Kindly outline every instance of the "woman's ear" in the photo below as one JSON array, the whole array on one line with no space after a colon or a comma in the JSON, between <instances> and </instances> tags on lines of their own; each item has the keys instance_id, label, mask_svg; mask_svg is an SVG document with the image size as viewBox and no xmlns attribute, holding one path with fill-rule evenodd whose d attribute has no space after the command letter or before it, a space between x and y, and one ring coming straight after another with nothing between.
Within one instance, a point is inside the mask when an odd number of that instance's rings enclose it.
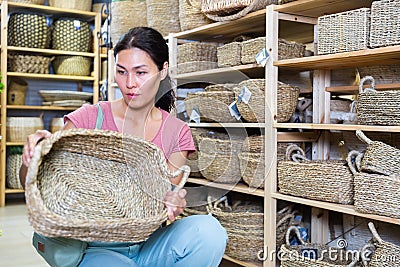
<instances>
[{"instance_id":1,"label":"woman's ear","mask_svg":"<svg viewBox=\"0 0 400 267\"><path fill-rule=\"evenodd\" d=\"M163 69L161 71L161 80L163 80L167 77L168 73L168 66L169 66L168 62L164 62L163 67Z\"/></svg>"}]
</instances>

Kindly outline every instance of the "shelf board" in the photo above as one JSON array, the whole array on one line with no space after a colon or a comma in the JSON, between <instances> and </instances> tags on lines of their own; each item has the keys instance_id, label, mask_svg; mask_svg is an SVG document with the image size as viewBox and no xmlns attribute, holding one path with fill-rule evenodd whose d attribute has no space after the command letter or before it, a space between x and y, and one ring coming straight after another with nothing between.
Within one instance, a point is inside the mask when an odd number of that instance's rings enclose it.
<instances>
[{"instance_id":1,"label":"shelf board","mask_svg":"<svg viewBox=\"0 0 400 267\"><path fill-rule=\"evenodd\" d=\"M24 142L6 142L6 146L23 146L24 144Z\"/></svg>"},{"instance_id":2,"label":"shelf board","mask_svg":"<svg viewBox=\"0 0 400 267\"><path fill-rule=\"evenodd\" d=\"M216 188L223 189L229 191L233 191L256 196L264 197L264 190L260 189L250 188L250 187L246 185L241 183L235 184L228 184L216 183L208 180L204 178L189 178L188 181L189 183L206 186Z\"/></svg>"},{"instance_id":3,"label":"shelf board","mask_svg":"<svg viewBox=\"0 0 400 267\"><path fill-rule=\"evenodd\" d=\"M5 194L11 194L22 193L26 192L22 189L7 189L6 187Z\"/></svg>"},{"instance_id":4,"label":"shelf board","mask_svg":"<svg viewBox=\"0 0 400 267\"><path fill-rule=\"evenodd\" d=\"M53 55L70 55L77 56L94 57L96 53L80 52L68 51L49 49L40 49L34 48L22 47L8 46L7 49L9 51L22 52L26 52L42 54Z\"/></svg>"},{"instance_id":5,"label":"shelf board","mask_svg":"<svg viewBox=\"0 0 400 267\"><path fill-rule=\"evenodd\" d=\"M247 262L238 260L233 258L226 255L223 255L223 259L224 259L231 262L241 266L250 267L263 267L262 262L258 263L259 262Z\"/></svg>"},{"instance_id":6,"label":"shelf board","mask_svg":"<svg viewBox=\"0 0 400 267\"><path fill-rule=\"evenodd\" d=\"M328 210L347 214L379 221L400 225L400 219L396 219L384 216L375 215L371 214L366 214L357 212L354 210L354 206L350 205L345 205L339 204L320 201L313 200L281 194L282 193L272 193L271 196L276 199L283 200L295 203L302 204L309 206L316 207Z\"/></svg>"},{"instance_id":7,"label":"shelf board","mask_svg":"<svg viewBox=\"0 0 400 267\"><path fill-rule=\"evenodd\" d=\"M100 57L103 58L108 58L107 54L100 54Z\"/></svg>"},{"instance_id":8,"label":"shelf board","mask_svg":"<svg viewBox=\"0 0 400 267\"><path fill-rule=\"evenodd\" d=\"M62 80L89 81L94 81L94 77L88 76L76 76L68 75L48 74L35 74L27 73L11 72L7 72L7 75L10 76L26 78L31 79L41 79L58 80Z\"/></svg>"},{"instance_id":9,"label":"shelf board","mask_svg":"<svg viewBox=\"0 0 400 267\"><path fill-rule=\"evenodd\" d=\"M314 131L312 132L278 132L277 135L277 141L280 142L316 142L319 136L318 132Z\"/></svg>"},{"instance_id":10,"label":"shelf board","mask_svg":"<svg viewBox=\"0 0 400 267\"><path fill-rule=\"evenodd\" d=\"M187 73L179 74L175 75L171 75L171 78L178 80L178 87L186 83L199 82L205 82L213 84L222 83L238 83L249 78L259 78L265 76L265 68L260 65L253 63L255 64L249 64L231 67L219 68Z\"/></svg>"},{"instance_id":11,"label":"shelf board","mask_svg":"<svg viewBox=\"0 0 400 267\"><path fill-rule=\"evenodd\" d=\"M216 123L209 122L211 123L205 122L207 123L198 123L200 124L194 123L188 123L189 127L200 127L219 128L263 128L265 127L265 123L244 123L240 122L234 123L220 123L214 122Z\"/></svg>"},{"instance_id":12,"label":"shelf board","mask_svg":"<svg viewBox=\"0 0 400 267\"><path fill-rule=\"evenodd\" d=\"M328 0L299 0L291 2L281 5L276 5L274 8L275 11L291 14L304 16L315 17L323 16L323 15L336 13L346 11L363 7L370 7L373 0Z\"/></svg>"},{"instance_id":13,"label":"shelf board","mask_svg":"<svg viewBox=\"0 0 400 267\"><path fill-rule=\"evenodd\" d=\"M285 68L300 70L305 70L326 69L326 70L357 67L382 64L381 65L400 64L400 45L395 46L385 47L348 52L334 54L313 56L300 58L288 59L276 61L274 62L274 66Z\"/></svg>"},{"instance_id":14,"label":"shelf board","mask_svg":"<svg viewBox=\"0 0 400 267\"><path fill-rule=\"evenodd\" d=\"M388 132L400 132L400 126L385 126L365 125L361 125L339 124L319 124L299 123L275 123L274 126L275 128L290 129L300 129L323 130L346 131L353 131L360 130L365 131Z\"/></svg>"},{"instance_id":15,"label":"shelf board","mask_svg":"<svg viewBox=\"0 0 400 267\"><path fill-rule=\"evenodd\" d=\"M358 94L359 92L359 87L357 86L337 86L333 87L326 87L325 91L328 92L333 93L352 94ZM394 83L390 84L377 84L375 87L376 90L389 90L389 89L393 90L395 89L400 90L400 83ZM364 85L363 88L370 88L370 86L368 85Z\"/></svg>"},{"instance_id":16,"label":"shelf board","mask_svg":"<svg viewBox=\"0 0 400 267\"><path fill-rule=\"evenodd\" d=\"M75 110L80 107L68 107L50 106L36 106L18 105L7 105L7 109L11 109L26 110L42 110L61 111L71 111Z\"/></svg>"}]
</instances>

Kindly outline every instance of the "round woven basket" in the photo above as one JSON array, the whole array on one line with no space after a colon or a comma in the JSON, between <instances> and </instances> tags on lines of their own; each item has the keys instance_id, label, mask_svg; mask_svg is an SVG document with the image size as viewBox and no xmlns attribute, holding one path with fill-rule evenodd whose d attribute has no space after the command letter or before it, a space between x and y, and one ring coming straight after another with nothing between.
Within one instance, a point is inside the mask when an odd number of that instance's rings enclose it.
<instances>
[{"instance_id":1,"label":"round woven basket","mask_svg":"<svg viewBox=\"0 0 400 267\"><path fill-rule=\"evenodd\" d=\"M47 57L38 55L20 54L9 54L8 57L9 58L8 65L8 70L13 72L30 73L45 74L49 74L50 63L55 57Z\"/></svg>"},{"instance_id":2,"label":"round woven basket","mask_svg":"<svg viewBox=\"0 0 400 267\"><path fill-rule=\"evenodd\" d=\"M56 74L65 75L90 76L91 62L91 58L87 57L79 56L56 56L55 60L53 62L53 66Z\"/></svg>"},{"instance_id":3,"label":"round woven basket","mask_svg":"<svg viewBox=\"0 0 400 267\"><path fill-rule=\"evenodd\" d=\"M64 18L60 18L54 22L54 25L52 35L52 47L53 49L69 51L84 52L89 52L92 47L91 42L91 32L89 23L87 22L76 19Z\"/></svg>"},{"instance_id":4,"label":"round woven basket","mask_svg":"<svg viewBox=\"0 0 400 267\"><path fill-rule=\"evenodd\" d=\"M6 172L6 182L7 188L14 189L21 189L23 188L20 182L19 175L19 171L22 164L22 155L18 154L14 154L12 155L8 155L7 157Z\"/></svg>"},{"instance_id":5,"label":"round woven basket","mask_svg":"<svg viewBox=\"0 0 400 267\"><path fill-rule=\"evenodd\" d=\"M264 188L265 174L265 158L262 153L243 152L238 154L240 166L240 171L242 174L243 181L251 187L254 188Z\"/></svg>"},{"instance_id":6,"label":"round woven basket","mask_svg":"<svg viewBox=\"0 0 400 267\"><path fill-rule=\"evenodd\" d=\"M164 36L168 36L169 33L175 33L180 31L179 16L179 0L162 0L164 1L156 0L146 0L147 12L147 22L148 26L153 28L157 30Z\"/></svg>"},{"instance_id":7,"label":"round woven basket","mask_svg":"<svg viewBox=\"0 0 400 267\"><path fill-rule=\"evenodd\" d=\"M195 28L208 24L212 23L212 21L205 16L201 11L201 0L179 0L179 19L182 32L183 31L189 30Z\"/></svg>"},{"instance_id":8,"label":"round woven basket","mask_svg":"<svg viewBox=\"0 0 400 267\"><path fill-rule=\"evenodd\" d=\"M200 151L198 158L198 165L201 173L206 179L214 182L221 183L235 184L241 180L239 160L237 154L225 154L213 153L211 154Z\"/></svg>"},{"instance_id":9,"label":"round woven basket","mask_svg":"<svg viewBox=\"0 0 400 267\"><path fill-rule=\"evenodd\" d=\"M235 90L236 95L239 96L244 87L251 92L251 97L248 103L236 101L237 107L241 115L246 121L251 122L265 122L265 112L264 108L265 96L264 92L265 88L265 79L249 79L239 83Z\"/></svg>"},{"instance_id":10,"label":"round woven basket","mask_svg":"<svg viewBox=\"0 0 400 267\"><path fill-rule=\"evenodd\" d=\"M46 1L42 0L8 0L8 2L13 2L20 3L31 4L40 5L44 5L44 2Z\"/></svg>"},{"instance_id":11,"label":"round woven basket","mask_svg":"<svg viewBox=\"0 0 400 267\"><path fill-rule=\"evenodd\" d=\"M140 138L111 131L79 129L73 129L57 132L37 145L29 166L26 179L26 197L29 220L36 232L50 237L59 236L89 241L122 242L140 242L146 240L161 224L167 220L167 214L163 199L165 195L171 188L170 180L184 172L184 176L178 188L182 187L190 171L188 167L184 166L174 173L169 170L163 153L157 146Z\"/></svg>"},{"instance_id":12,"label":"round woven basket","mask_svg":"<svg viewBox=\"0 0 400 267\"><path fill-rule=\"evenodd\" d=\"M69 1L61 0L49 0L49 4L50 6L64 9L76 9L86 11L91 11L92 1L93 0L67 0Z\"/></svg>"}]
</instances>

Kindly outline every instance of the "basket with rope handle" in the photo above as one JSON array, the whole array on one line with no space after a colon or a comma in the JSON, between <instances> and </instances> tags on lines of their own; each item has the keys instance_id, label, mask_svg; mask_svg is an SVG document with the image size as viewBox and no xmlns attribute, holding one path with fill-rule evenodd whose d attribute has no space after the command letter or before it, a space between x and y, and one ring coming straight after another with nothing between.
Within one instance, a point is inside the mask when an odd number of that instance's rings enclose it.
<instances>
[{"instance_id":1,"label":"basket with rope handle","mask_svg":"<svg viewBox=\"0 0 400 267\"><path fill-rule=\"evenodd\" d=\"M26 177L26 197L29 221L37 233L50 237L67 237L85 241L126 242L140 242L145 240L167 220L167 211L164 205L164 198L166 193L171 190L171 180L184 172L180 184L173 190L177 190L183 186L190 172L189 167L184 165L175 172L171 172L166 164L166 160L162 152L156 145L137 137L117 132L93 129L72 129L54 133L51 137L44 140L36 146Z\"/></svg>"},{"instance_id":2,"label":"basket with rope handle","mask_svg":"<svg viewBox=\"0 0 400 267\"><path fill-rule=\"evenodd\" d=\"M296 145L291 145L287 147L286 156L287 160L278 162L278 185L280 193L292 195L311 199L324 201L343 204L349 204L353 203L353 177L346 162L341 160L310 160L306 158L303 150Z\"/></svg>"}]
</instances>

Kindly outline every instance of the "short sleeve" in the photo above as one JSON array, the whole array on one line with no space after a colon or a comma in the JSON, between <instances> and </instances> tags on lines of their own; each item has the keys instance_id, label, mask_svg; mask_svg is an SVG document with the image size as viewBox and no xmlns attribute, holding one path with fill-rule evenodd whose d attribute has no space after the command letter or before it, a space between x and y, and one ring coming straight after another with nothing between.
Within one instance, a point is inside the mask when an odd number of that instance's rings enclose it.
<instances>
[{"instance_id":1,"label":"short sleeve","mask_svg":"<svg viewBox=\"0 0 400 267\"><path fill-rule=\"evenodd\" d=\"M183 124L183 126L179 134L178 147L179 148L174 151L171 152L183 151L187 151L190 153L189 154L195 151L196 150L195 147L193 138L189 127L187 124Z\"/></svg>"}]
</instances>

